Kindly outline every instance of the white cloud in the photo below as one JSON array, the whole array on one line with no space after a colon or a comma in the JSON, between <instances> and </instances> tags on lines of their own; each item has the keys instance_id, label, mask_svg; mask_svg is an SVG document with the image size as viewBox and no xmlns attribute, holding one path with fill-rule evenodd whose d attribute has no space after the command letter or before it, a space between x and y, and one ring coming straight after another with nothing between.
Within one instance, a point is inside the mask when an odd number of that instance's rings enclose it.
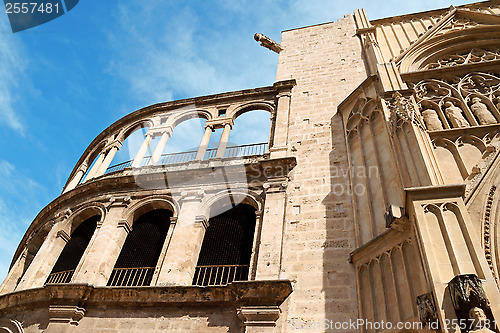
<instances>
[{"instance_id":1,"label":"white cloud","mask_svg":"<svg viewBox=\"0 0 500 333\"><path fill-rule=\"evenodd\" d=\"M16 39L16 35L11 33L8 24L6 20L0 20L0 62L3 66L0 66L0 76L2 79L0 82L0 125L4 124L20 134L24 136L25 128L23 122L14 106L14 102L16 98L15 93L19 79L24 67L24 61L22 57L20 44Z\"/></svg>"}]
</instances>

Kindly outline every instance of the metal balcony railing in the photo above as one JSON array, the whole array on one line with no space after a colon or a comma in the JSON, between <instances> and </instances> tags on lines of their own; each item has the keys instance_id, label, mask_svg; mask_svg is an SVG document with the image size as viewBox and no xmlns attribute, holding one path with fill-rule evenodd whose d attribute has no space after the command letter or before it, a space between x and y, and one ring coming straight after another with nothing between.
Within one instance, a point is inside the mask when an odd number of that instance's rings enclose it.
<instances>
[{"instance_id":1,"label":"metal balcony railing","mask_svg":"<svg viewBox=\"0 0 500 333\"><path fill-rule=\"evenodd\" d=\"M153 275L155 267L139 267L135 268L117 268L113 269L112 273L108 282L108 286L146 286L150 285Z\"/></svg>"},{"instance_id":2,"label":"metal balcony railing","mask_svg":"<svg viewBox=\"0 0 500 333\"><path fill-rule=\"evenodd\" d=\"M268 144L266 143L258 143L256 144L252 144L228 147L225 150L224 158L244 157L245 156L262 155L266 153ZM187 151L189 152L184 152L168 154L163 154L156 165L165 165L189 162L195 159L197 151ZM108 167L105 174L116 171L119 171L130 167L133 161L131 160L119 164ZM207 149L203 160L213 159L216 156L217 148ZM141 166L149 165L151 159L151 155L143 158Z\"/></svg>"},{"instance_id":3,"label":"metal balcony railing","mask_svg":"<svg viewBox=\"0 0 500 333\"><path fill-rule=\"evenodd\" d=\"M231 282L236 281L244 281L248 279L249 265L208 265L204 266L196 266L195 273L193 281L193 285L202 286L212 286L225 285Z\"/></svg>"},{"instance_id":4,"label":"metal balcony railing","mask_svg":"<svg viewBox=\"0 0 500 333\"><path fill-rule=\"evenodd\" d=\"M50 274L46 282L46 284L65 284L70 282L72 277L75 270L66 270L68 271L63 271Z\"/></svg>"}]
</instances>

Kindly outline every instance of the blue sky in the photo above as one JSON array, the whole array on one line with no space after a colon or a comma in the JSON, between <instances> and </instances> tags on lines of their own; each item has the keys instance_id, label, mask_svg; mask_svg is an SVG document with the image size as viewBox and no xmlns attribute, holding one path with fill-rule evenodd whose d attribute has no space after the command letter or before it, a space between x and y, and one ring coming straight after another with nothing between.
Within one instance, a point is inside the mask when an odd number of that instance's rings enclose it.
<instances>
[{"instance_id":1,"label":"blue sky","mask_svg":"<svg viewBox=\"0 0 500 333\"><path fill-rule=\"evenodd\" d=\"M74 165L89 143L105 128L123 116L139 108L159 102L228 91L271 85L274 81L278 58L276 54L259 46L253 39L254 33L260 32L278 41L282 30L337 20L357 8L365 8L370 19L374 19L468 3L464 1L441 0L407 1L394 0L378 1L267 0L261 1L192 1L138 0L103 1L82 0L74 9L55 20L35 28L12 34L5 12L0 13L0 179L0 247L0 279L4 278L15 250L26 229L39 211L59 194ZM239 136L231 138L238 142L264 135L241 130Z\"/></svg>"}]
</instances>

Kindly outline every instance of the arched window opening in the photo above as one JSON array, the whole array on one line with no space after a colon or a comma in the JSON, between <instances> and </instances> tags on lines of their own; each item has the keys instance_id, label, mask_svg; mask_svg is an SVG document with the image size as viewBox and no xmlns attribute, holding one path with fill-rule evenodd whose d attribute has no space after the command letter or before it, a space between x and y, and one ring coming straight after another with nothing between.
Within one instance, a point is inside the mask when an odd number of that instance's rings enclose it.
<instances>
[{"instance_id":1,"label":"arched window opening","mask_svg":"<svg viewBox=\"0 0 500 333\"><path fill-rule=\"evenodd\" d=\"M184 121L175 127L162 152L162 154L158 162L161 165L187 162L195 159L199 146L203 136L206 119L202 118L193 118Z\"/></svg>"},{"instance_id":2,"label":"arched window opening","mask_svg":"<svg viewBox=\"0 0 500 333\"><path fill-rule=\"evenodd\" d=\"M255 215L255 208L245 204L239 204L231 209L220 214L210 219L203 242L193 281L193 285L207 286L210 285L224 285L233 281L243 281L248 279L250 262L252 253L253 240L256 220Z\"/></svg>"},{"instance_id":3,"label":"arched window opening","mask_svg":"<svg viewBox=\"0 0 500 333\"><path fill-rule=\"evenodd\" d=\"M134 223L131 230L126 239L108 282L108 286L145 286L150 285L159 258L163 247L170 224L171 211L164 209L156 209L144 214L137 219Z\"/></svg>"},{"instance_id":4,"label":"arched window opening","mask_svg":"<svg viewBox=\"0 0 500 333\"><path fill-rule=\"evenodd\" d=\"M225 153L225 157L233 157L257 155L261 155L267 152L270 133L271 121L269 112L262 110L255 110L244 113L235 119L232 131L230 132L229 141Z\"/></svg>"},{"instance_id":5,"label":"arched window opening","mask_svg":"<svg viewBox=\"0 0 500 333\"><path fill-rule=\"evenodd\" d=\"M144 142L146 133L150 129L143 124L134 129L131 134L127 136L119 150L116 153L109 167L105 171L105 173L108 173L125 169L131 167L134 160ZM146 155L147 154L151 155L151 143L147 149Z\"/></svg>"},{"instance_id":6,"label":"arched window opening","mask_svg":"<svg viewBox=\"0 0 500 333\"><path fill-rule=\"evenodd\" d=\"M82 222L73 232L70 239L66 244L51 272L46 282L47 284L52 283L68 283L70 282L75 270L81 259L89 243L91 238L95 231L97 224L101 217L99 215L95 215Z\"/></svg>"}]
</instances>

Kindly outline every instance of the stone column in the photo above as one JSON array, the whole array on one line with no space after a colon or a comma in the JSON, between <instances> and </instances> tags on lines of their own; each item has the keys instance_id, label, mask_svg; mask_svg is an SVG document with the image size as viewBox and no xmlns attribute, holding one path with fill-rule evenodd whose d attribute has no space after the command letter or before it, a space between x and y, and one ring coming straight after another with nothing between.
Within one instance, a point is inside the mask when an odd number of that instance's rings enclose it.
<instances>
[{"instance_id":1,"label":"stone column","mask_svg":"<svg viewBox=\"0 0 500 333\"><path fill-rule=\"evenodd\" d=\"M125 196L123 197L112 197L107 208L107 213L103 222L97 232L96 237L83 260L84 260L72 280L72 283L84 283L96 286L106 286L117 259L127 236L131 229L133 221L122 220L123 211L130 202L130 197Z\"/></svg>"},{"instance_id":2,"label":"stone column","mask_svg":"<svg viewBox=\"0 0 500 333\"><path fill-rule=\"evenodd\" d=\"M194 275L206 228L206 220L202 217L196 217L200 208L202 199L204 194L203 190L195 190L182 193L181 207L176 225L169 247L165 256L163 267L161 267L156 286L183 285L191 285Z\"/></svg>"},{"instance_id":3,"label":"stone column","mask_svg":"<svg viewBox=\"0 0 500 333\"><path fill-rule=\"evenodd\" d=\"M224 126L223 132L221 136L219 144L217 149L216 158L224 158L224 156L228 141L230 132L231 128L232 130L232 126L230 123L226 123Z\"/></svg>"},{"instance_id":4,"label":"stone column","mask_svg":"<svg viewBox=\"0 0 500 333\"><path fill-rule=\"evenodd\" d=\"M96 177L98 177L104 174L114 158L114 157L116 153L120 148L122 144L118 141L114 142L106 155L106 156L95 176Z\"/></svg>"},{"instance_id":5,"label":"stone column","mask_svg":"<svg viewBox=\"0 0 500 333\"><path fill-rule=\"evenodd\" d=\"M205 127L205 131L203 136L198 150L196 155L195 160L203 160L207 149L209 144L211 134L213 130L213 129L210 125L206 125Z\"/></svg>"},{"instance_id":6,"label":"stone column","mask_svg":"<svg viewBox=\"0 0 500 333\"><path fill-rule=\"evenodd\" d=\"M23 267L26 261L28 254L28 249L29 248L25 247L22 252L17 259L14 265L10 269L4 281L0 287L0 295L12 292L15 289L18 279L21 278L23 271Z\"/></svg>"},{"instance_id":7,"label":"stone column","mask_svg":"<svg viewBox=\"0 0 500 333\"><path fill-rule=\"evenodd\" d=\"M259 250L259 255L256 273L256 280L272 280L280 278L282 240L285 215L287 178L273 178L264 183L265 195L265 202L261 236Z\"/></svg>"},{"instance_id":8,"label":"stone column","mask_svg":"<svg viewBox=\"0 0 500 333\"><path fill-rule=\"evenodd\" d=\"M243 333L271 333L275 332L276 321L280 315L280 310L278 306L243 306L237 310L238 317L242 320Z\"/></svg>"},{"instance_id":9,"label":"stone column","mask_svg":"<svg viewBox=\"0 0 500 333\"><path fill-rule=\"evenodd\" d=\"M60 229L63 222L59 222L59 224L53 227L50 231L35 257L15 290L20 290L32 288L42 287L47 279L58 258L66 244L70 239L70 235L65 231Z\"/></svg>"},{"instance_id":10,"label":"stone column","mask_svg":"<svg viewBox=\"0 0 500 333\"><path fill-rule=\"evenodd\" d=\"M136 156L135 157L133 162L131 166L134 168L139 167L140 167L142 161L148 149L152 139L152 134L148 133L147 133L145 138Z\"/></svg>"},{"instance_id":11,"label":"stone column","mask_svg":"<svg viewBox=\"0 0 500 333\"><path fill-rule=\"evenodd\" d=\"M89 172L86 178L86 180L90 180L91 179L97 174L97 172L100 168L104 160L106 154L104 151L100 153L96 161Z\"/></svg>"},{"instance_id":12,"label":"stone column","mask_svg":"<svg viewBox=\"0 0 500 333\"><path fill-rule=\"evenodd\" d=\"M79 168L75 175L65 188L63 192L64 193L76 187L79 183L83 177L88 167L86 163L84 161Z\"/></svg>"},{"instance_id":13,"label":"stone column","mask_svg":"<svg viewBox=\"0 0 500 333\"><path fill-rule=\"evenodd\" d=\"M148 165L156 165L158 162L161 156L166 145L168 139L171 135L171 130L166 129L168 130L163 131L160 139L154 151L150 161Z\"/></svg>"},{"instance_id":14,"label":"stone column","mask_svg":"<svg viewBox=\"0 0 500 333\"><path fill-rule=\"evenodd\" d=\"M285 157L288 143L288 133L291 99L291 90L295 84L295 80L286 81L276 82L274 85L278 91L276 98L276 107L274 127L274 137L272 141L273 146L269 150L271 154L271 158Z\"/></svg>"}]
</instances>

